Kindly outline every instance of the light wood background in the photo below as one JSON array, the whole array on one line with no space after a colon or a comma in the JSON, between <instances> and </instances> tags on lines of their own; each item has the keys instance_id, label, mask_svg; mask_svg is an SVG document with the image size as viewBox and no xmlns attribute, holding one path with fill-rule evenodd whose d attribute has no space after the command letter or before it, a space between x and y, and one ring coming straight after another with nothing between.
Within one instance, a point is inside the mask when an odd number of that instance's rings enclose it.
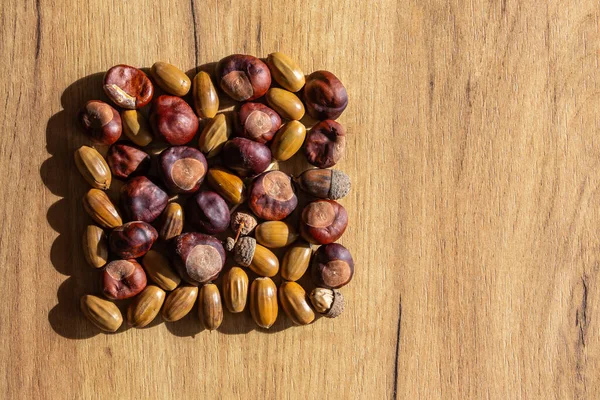
<instances>
[{"instance_id":1,"label":"light wood background","mask_svg":"<svg viewBox=\"0 0 600 400\"><path fill-rule=\"evenodd\" d=\"M3 0L0 5L0 205L0 398L9 399L165 399L169 398L334 399L542 399L600 398L599 288L600 168L600 6L595 0L549 1L490 0L272 1L207 0L129 1ZM186 71L238 51L263 57L276 49L294 57L307 73L326 68L338 75L348 88L351 103L341 120L348 130L348 152L340 165L354 180L353 192L344 201L352 223L342 241L354 253L356 277L344 290L348 305L344 316L297 329L282 315L271 332L255 330L247 315L239 321L227 314L222 330L210 333L202 330L194 315L183 322L108 335L100 334L79 315L78 300L99 276L83 262L79 238L86 219L79 201L86 188L74 167L72 152L86 142L74 123L74 112L86 99L100 95L101 72L120 62L148 68L156 60L170 61Z\"/></svg>"}]
</instances>

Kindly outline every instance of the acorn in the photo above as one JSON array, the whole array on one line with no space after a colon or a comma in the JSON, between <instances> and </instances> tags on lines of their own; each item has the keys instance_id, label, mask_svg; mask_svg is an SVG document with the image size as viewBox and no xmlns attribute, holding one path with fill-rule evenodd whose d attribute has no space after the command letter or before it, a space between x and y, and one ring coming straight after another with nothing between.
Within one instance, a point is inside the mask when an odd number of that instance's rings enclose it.
<instances>
[{"instance_id":1,"label":"acorn","mask_svg":"<svg viewBox=\"0 0 600 400\"><path fill-rule=\"evenodd\" d=\"M165 321L174 322L184 318L192 309L198 295L198 287L194 286L186 285L175 289L167 296L162 309L162 316Z\"/></svg>"},{"instance_id":2,"label":"acorn","mask_svg":"<svg viewBox=\"0 0 600 400\"><path fill-rule=\"evenodd\" d=\"M281 267L281 274L282 278L288 281L296 281L304 275L309 266L312 253L311 245L308 242L301 240L289 247L284 256Z\"/></svg>"},{"instance_id":3,"label":"acorn","mask_svg":"<svg viewBox=\"0 0 600 400\"><path fill-rule=\"evenodd\" d=\"M122 219L118 211L105 192L99 189L91 188L86 194L83 199L83 204L85 211L89 214L91 218L101 226L108 229L115 228L123 224Z\"/></svg>"},{"instance_id":4,"label":"acorn","mask_svg":"<svg viewBox=\"0 0 600 400\"><path fill-rule=\"evenodd\" d=\"M199 316L206 328L211 331L217 329L221 324L223 320L223 311L220 293L218 287L214 284L204 284L200 290L200 293L198 297L198 310Z\"/></svg>"},{"instance_id":5,"label":"acorn","mask_svg":"<svg viewBox=\"0 0 600 400\"><path fill-rule=\"evenodd\" d=\"M210 168L207 174L207 180L209 185L226 200L233 205L240 204L245 200L245 187L242 179L233 173L222 167L215 166L215 167Z\"/></svg>"},{"instance_id":6,"label":"acorn","mask_svg":"<svg viewBox=\"0 0 600 400\"><path fill-rule=\"evenodd\" d=\"M263 328L268 329L274 324L277 318L278 314L277 288L274 282L269 277L262 277L255 279L252 283L250 293L250 308L251 314L256 324Z\"/></svg>"},{"instance_id":7,"label":"acorn","mask_svg":"<svg viewBox=\"0 0 600 400\"><path fill-rule=\"evenodd\" d=\"M280 286L278 292L280 302L285 313L296 325L307 325L314 321L315 315L308 302L305 290L297 282L283 282Z\"/></svg>"},{"instance_id":8,"label":"acorn","mask_svg":"<svg viewBox=\"0 0 600 400\"><path fill-rule=\"evenodd\" d=\"M223 276L223 295L224 301L228 309L232 313L238 313L243 311L246 305L248 290L248 276L244 270L238 267L233 267Z\"/></svg>"},{"instance_id":9,"label":"acorn","mask_svg":"<svg viewBox=\"0 0 600 400\"><path fill-rule=\"evenodd\" d=\"M260 224L256 227L255 237L257 242L269 248L280 248L288 246L298 238L298 234L294 228L287 223L280 221L267 221Z\"/></svg>"},{"instance_id":10,"label":"acorn","mask_svg":"<svg viewBox=\"0 0 600 400\"><path fill-rule=\"evenodd\" d=\"M350 192L351 184L349 176L342 171L338 170L324 169L310 169L305 171L299 176L294 178L294 181L298 187L310 195L318 198L336 200L344 197Z\"/></svg>"},{"instance_id":11,"label":"acorn","mask_svg":"<svg viewBox=\"0 0 600 400\"><path fill-rule=\"evenodd\" d=\"M313 306L316 311L328 318L334 318L338 316L343 312L345 304L343 295L339 290L326 288L321 288L319 287L312 290L310 294L310 299Z\"/></svg>"},{"instance_id":12,"label":"acorn","mask_svg":"<svg viewBox=\"0 0 600 400\"><path fill-rule=\"evenodd\" d=\"M244 267L249 267L252 271L261 276L268 277L273 277L279 272L279 262L276 256L267 248L257 243L255 238L246 236L238 239L233 250L235 262Z\"/></svg>"},{"instance_id":13,"label":"acorn","mask_svg":"<svg viewBox=\"0 0 600 400\"><path fill-rule=\"evenodd\" d=\"M155 250L150 250L143 256L142 263L147 274L152 280L154 282L165 291L172 291L180 284L181 280L178 274L172 269L168 258Z\"/></svg>"}]
</instances>

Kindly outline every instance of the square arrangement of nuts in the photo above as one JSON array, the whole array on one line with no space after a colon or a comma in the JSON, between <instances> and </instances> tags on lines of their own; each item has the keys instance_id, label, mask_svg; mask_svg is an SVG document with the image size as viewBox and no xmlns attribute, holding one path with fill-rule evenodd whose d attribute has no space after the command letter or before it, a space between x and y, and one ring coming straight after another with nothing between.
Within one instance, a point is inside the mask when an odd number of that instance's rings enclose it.
<instances>
[{"instance_id":1,"label":"square arrangement of nuts","mask_svg":"<svg viewBox=\"0 0 600 400\"><path fill-rule=\"evenodd\" d=\"M151 323L160 312L165 321L177 321L188 315L197 301L199 318L208 330L218 329L223 320L223 303L232 314L244 312L249 298L249 310L258 327L269 328L276 322L280 305L293 323L303 325L313 322L317 312L333 319L344 310L344 299L339 289L351 281L355 266L349 250L336 242L343 234L349 221L344 207L336 201L349 193L351 180L343 171L331 169L341 158L345 149L345 129L336 121L348 103L347 90L333 73L320 70L306 76L290 57L275 51L265 61L249 55L234 54L218 61L214 75L200 70L192 80L174 65L157 61L147 75L141 69L119 64L106 71L102 86L112 105L96 99L84 104L78 116L84 132L96 147L83 146L75 152L75 165L92 188L83 197L84 208L96 224L87 226L83 236L84 255L89 265L102 270L103 297L90 294L81 298L81 311L99 330L116 332L124 319L114 300L133 298L126 311L129 326L140 328ZM293 177L273 167L278 163L284 163L301 150L313 167ZM219 90L235 104L234 112L220 112ZM308 294L297 281L309 270L315 288ZM107 193L114 178L124 181L114 203ZM221 278L221 289L214 283L224 268L228 257L235 262ZM301 121L306 111L316 122L309 132ZM302 191L308 200L301 209L297 191ZM282 281L278 288L271 278L280 273ZM273 249L283 249L281 264ZM256 277L251 283L245 269L250 269ZM105 158L98 149L109 145ZM200 129L199 140L193 141Z\"/></svg>"}]
</instances>

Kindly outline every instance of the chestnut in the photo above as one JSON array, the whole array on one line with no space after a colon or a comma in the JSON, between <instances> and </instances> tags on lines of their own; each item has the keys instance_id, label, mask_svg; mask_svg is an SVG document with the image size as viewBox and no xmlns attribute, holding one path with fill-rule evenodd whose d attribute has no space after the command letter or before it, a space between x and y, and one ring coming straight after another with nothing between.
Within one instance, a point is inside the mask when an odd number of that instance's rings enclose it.
<instances>
[{"instance_id":1,"label":"chestnut","mask_svg":"<svg viewBox=\"0 0 600 400\"><path fill-rule=\"evenodd\" d=\"M165 192L146 177L144 176L139 176L128 181L121 189L120 196L120 200L122 208L125 213L131 221L141 221L151 223L159 216L167 205L168 200L168 196Z\"/></svg>"},{"instance_id":2,"label":"chestnut","mask_svg":"<svg viewBox=\"0 0 600 400\"><path fill-rule=\"evenodd\" d=\"M120 64L109 69L104 76L103 89L107 96L118 106L127 109L138 109L148 104L153 97L154 89L153 84L143 71L131 66Z\"/></svg>"},{"instance_id":3,"label":"chestnut","mask_svg":"<svg viewBox=\"0 0 600 400\"><path fill-rule=\"evenodd\" d=\"M263 144L269 142L273 137L281 125L281 118L274 110L260 103L246 103L240 108L239 115L239 119L241 131L241 136L246 138Z\"/></svg>"},{"instance_id":4,"label":"chestnut","mask_svg":"<svg viewBox=\"0 0 600 400\"><path fill-rule=\"evenodd\" d=\"M321 120L329 119L334 120L338 118L345 109L348 103L348 96L345 87L335 75L327 71L315 71L307 77L303 92L304 102L307 111L314 119Z\"/></svg>"},{"instance_id":5,"label":"chestnut","mask_svg":"<svg viewBox=\"0 0 600 400\"><path fill-rule=\"evenodd\" d=\"M96 100L92 100L87 102L83 108L79 112L78 118L83 128L85 133L94 143L99 144L110 145L114 143L120 138L122 131L122 123L121 118L117 110L112 107L108 104L104 102Z\"/></svg>"},{"instance_id":6,"label":"chestnut","mask_svg":"<svg viewBox=\"0 0 600 400\"><path fill-rule=\"evenodd\" d=\"M294 211L298 204L298 199L293 189L290 177L281 171L270 171L261 175L254 180L249 190L248 202L248 206L257 217L267 220L276 221L282 220L288 216Z\"/></svg>"},{"instance_id":7,"label":"chestnut","mask_svg":"<svg viewBox=\"0 0 600 400\"><path fill-rule=\"evenodd\" d=\"M271 151L266 145L244 138L235 138L226 142L222 151L222 158L225 165L237 172L240 176L244 177L256 175L266 170L271 162Z\"/></svg>"},{"instance_id":8,"label":"chestnut","mask_svg":"<svg viewBox=\"0 0 600 400\"><path fill-rule=\"evenodd\" d=\"M334 289L344 286L350 282L354 273L354 263L350 252L343 246L336 243L332 243L320 247L315 253L312 264L311 271L312 279L317 286Z\"/></svg>"},{"instance_id":9,"label":"chestnut","mask_svg":"<svg viewBox=\"0 0 600 400\"><path fill-rule=\"evenodd\" d=\"M164 183L169 190L174 193L193 193L198 190L206 175L208 168L207 162L205 156L198 150L194 148L186 146L175 146L165 150L160 154L159 161L159 171Z\"/></svg>"},{"instance_id":10,"label":"chestnut","mask_svg":"<svg viewBox=\"0 0 600 400\"><path fill-rule=\"evenodd\" d=\"M177 236L174 240L173 258L175 266L182 278L189 283L196 285L208 282L215 279L223 268L226 258L225 251L220 241L211 236L200 233L192 232Z\"/></svg>"},{"instance_id":11,"label":"chestnut","mask_svg":"<svg viewBox=\"0 0 600 400\"><path fill-rule=\"evenodd\" d=\"M345 129L338 123L332 120L325 120L314 125L307 135L304 145L305 154L309 163L320 168L328 168L334 166L341 158L344 152L345 146Z\"/></svg>"},{"instance_id":12,"label":"chestnut","mask_svg":"<svg viewBox=\"0 0 600 400\"><path fill-rule=\"evenodd\" d=\"M141 265L134 259L116 260L111 262L104 268L103 277L103 291L105 296L110 299L117 300L131 298L141 292L147 286L147 277Z\"/></svg>"},{"instance_id":13,"label":"chestnut","mask_svg":"<svg viewBox=\"0 0 600 400\"><path fill-rule=\"evenodd\" d=\"M110 233L109 240L110 249L117 257L124 259L129 259L142 257L147 253L158 238L158 233L154 227L146 222L138 221L133 221L116 228Z\"/></svg>"},{"instance_id":14,"label":"chestnut","mask_svg":"<svg viewBox=\"0 0 600 400\"><path fill-rule=\"evenodd\" d=\"M328 244L333 242L340 238L346 229L348 221L348 217L345 208L340 204L332 200L317 200L306 205L302 212L300 224L300 232L303 238L313 244Z\"/></svg>"},{"instance_id":15,"label":"chestnut","mask_svg":"<svg viewBox=\"0 0 600 400\"><path fill-rule=\"evenodd\" d=\"M176 96L162 95L155 99L152 104L152 111L150 115L150 123L155 134L159 139L163 140L172 145L182 145L191 141L194 137L198 129L199 123L198 119L191 107L182 99Z\"/></svg>"},{"instance_id":16,"label":"chestnut","mask_svg":"<svg viewBox=\"0 0 600 400\"><path fill-rule=\"evenodd\" d=\"M256 57L248 55L235 54L224 58L217 63L216 71L217 83L226 94L236 101L250 101L258 98L264 95L271 85L271 76L270 71L266 64Z\"/></svg>"},{"instance_id":17,"label":"chestnut","mask_svg":"<svg viewBox=\"0 0 600 400\"><path fill-rule=\"evenodd\" d=\"M186 214L190 222L201 231L208 234L215 234L223 232L228 228L230 221L230 213L226 201L218 194L211 191L204 191L196 194L188 199L186 206Z\"/></svg>"},{"instance_id":18,"label":"chestnut","mask_svg":"<svg viewBox=\"0 0 600 400\"><path fill-rule=\"evenodd\" d=\"M120 143L115 143L109 148L106 159L112 173L115 176L122 179L126 179L133 176L146 174L150 168L151 162L150 156L145 152L131 145Z\"/></svg>"}]
</instances>

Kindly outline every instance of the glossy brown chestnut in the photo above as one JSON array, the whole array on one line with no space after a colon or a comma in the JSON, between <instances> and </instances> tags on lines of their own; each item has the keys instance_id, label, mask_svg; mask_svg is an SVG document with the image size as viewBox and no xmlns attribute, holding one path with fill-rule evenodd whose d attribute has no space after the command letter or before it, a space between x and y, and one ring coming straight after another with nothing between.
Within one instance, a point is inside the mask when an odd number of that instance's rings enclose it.
<instances>
[{"instance_id":1,"label":"glossy brown chestnut","mask_svg":"<svg viewBox=\"0 0 600 400\"><path fill-rule=\"evenodd\" d=\"M131 221L141 221L151 223L160 215L166 206L168 201L168 196L165 192L146 177L140 176L130 180L121 188L120 199L122 209Z\"/></svg>"},{"instance_id":2,"label":"glossy brown chestnut","mask_svg":"<svg viewBox=\"0 0 600 400\"><path fill-rule=\"evenodd\" d=\"M189 222L202 232L209 234L215 234L223 232L228 228L230 221L230 213L226 201L218 194L211 191L204 191L196 194L188 199L186 206L186 213Z\"/></svg>"},{"instance_id":3,"label":"glossy brown chestnut","mask_svg":"<svg viewBox=\"0 0 600 400\"><path fill-rule=\"evenodd\" d=\"M328 244L333 242L340 238L346 229L348 221L348 217L345 208L340 204L331 200L318 200L310 203L303 209L300 224L300 234L309 242L315 244Z\"/></svg>"},{"instance_id":4,"label":"glossy brown chestnut","mask_svg":"<svg viewBox=\"0 0 600 400\"><path fill-rule=\"evenodd\" d=\"M143 71L131 66L120 64L109 69L104 76L103 88L107 96L118 106L127 109L137 109L146 105L151 101L154 91L153 85L150 80Z\"/></svg>"},{"instance_id":5,"label":"glossy brown chestnut","mask_svg":"<svg viewBox=\"0 0 600 400\"><path fill-rule=\"evenodd\" d=\"M340 159L344 153L346 140L345 135L345 129L338 123L332 120L326 120L318 123L308 132L304 145L305 154L309 163L320 168L328 168L334 166Z\"/></svg>"},{"instance_id":6,"label":"glossy brown chestnut","mask_svg":"<svg viewBox=\"0 0 600 400\"><path fill-rule=\"evenodd\" d=\"M139 263L133 259L127 260L116 260L111 262L104 268L103 277L103 291L106 297L114 300L131 298L139 293L146 287L147 279L145 272Z\"/></svg>"},{"instance_id":7,"label":"glossy brown chestnut","mask_svg":"<svg viewBox=\"0 0 600 400\"><path fill-rule=\"evenodd\" d=\"M79 112L79 120L86 134L94 143L101 144L110 145L117 141L120 137L122 132L122 122L119 113L112 107L108 104L104 102L96 100L92 100L87 102L83 108Z\"/></svg>"},{"instance_id":8,"label":"glossy brown chestnut","mask_svg":"<svg viewBox=\"0 0 600 400\"><path fill-rule=\"evenodd\" d=\"M159 161L159 171L163 181L170 192L177 193L193 193L198 190L206 175L208 168L207 162L205 156L198 150L194 148L186 146L175 146L165 150L160 154Z\"/></svg>"},{"instance_id":9,"label":"glossy brown chestnut","mask_svg":"<svg viewBox=\"0 0 600 400\"><path fill-rule=\"evenodd\" d=\"M348 97L345 87L335 75L327 71L316 71L309 75L306 79L304 90L304 103L309 114L314 118L318 120L332 119L333 120L337 119L345 109L348 103Z\"/></svg>"},{"instance_id":10,"label":"glossy brown chestnut","mask_svg":"<svg viewBox=\"0 0 600 400\"><path fill-rule=\"evenodd\" d=\"M222 152L222 158L226 166L235 171L243 177L256 175L266 170L271 162L271 152L269 148L263 144L244 138L235 138L225 143Z\"/></svg>"},{"instance_id":11,"label":"glossy brown chestnut","mask_svg":"<svg viewBox=\"0 0 600 400\"><path fill-rule=\"evenodd\" d=\"M162 95L155 99L152 104L152 111L150 117L150 122L156 137L173 145L182 145L191 141L195 135L198 129L199 123L198 119L191 107L181 98L174 96Z\"/></svg>"},{"instance_id":12,"label":"glossy brown chestnut","mask_svg":"<svg viewBox=\"0 0 600 400\"><path fill-rule=\"evenodd\" d=\"M239 113L240 133L243 137L263 144L269 142L273 137L281 125L281 118L274 110L260 103L245 103L240 109Z\"/></svg>"},{"instance_id":13,"label":"glossy brown chestnut","mask_svg":"<svg viewBox=\"0 0 600 400\"><path fill-rule=\"evenodd\" d=\"M181 234L174 239L174 247L173 254L174 264L178 271L181 277L189 283L196 285L208 282L216 278L222 269L225 262L226 256L225 251L220 241L213 237L200 233L193 232Z\"/></svg>"},{"instance_id":14,"label":"glossy brown chestnut","mask_svg":"<svg viewBox=\"0 0 600 400\"><path fill-rule=\"evenodd\" d=\"M248 203L249 207L257 217L267 220L276 221L284 219L294 211L298 204L298 200L291 183L291 177L280 171L270 171L261 175L254 180L249 190Z\"/></svg>"},{"instance_id":15,"label":"glossy brown chestnut","mask_svg":"<svg viewBox=\"0 0 600 400\"><path fill-rule=\"evenodd\" d=\"M138 221L133 221L116 228L110 233L109 240L110 251L118 257L124 259L130 259L142 257L147 253L158 238L158 233L154 227L146 222Z\"/></svg>"},{"instance_id":16,"label":"glossy brown chestnut","mask_svg":"<svg viewBox=\"0 0 600 400\"><path fill-rule=\"evenodd\" d=\"M335 289L342 287L351 281L354 273L354 263L350 252L343 246L337 243L333 243L319 247L314 256L311 269L311 273L314 283L318 286Z\"/></svg>"},{"instance_id":17,"label":"glossy brown chestnut","mask_svg":"<svg viewBox=\"0 0 600 400\"><path fill-rule=\"evenodd\" d=\"M335 200L345 197L349 193L351 186L350 178L343 171L328 169L309 169L293 179L297 186L310 195L319 198Z\"/></svg>"},{"instance_id":18,"label":"glossy brown chestnut","mask_svg":"<svg viewBox=\"0 0 600 400\"><path fill-rule=\"evenodd\" d=\"M111 171L114 176L122 179L126 179L133 176L146 174L150 168L151 162L150 156L145 152L133 146L121 143L115 143L109 148L106 159Z\"/></svg>"},{"instance_id":19,"label":"glossy brown chestnut","mask_svg":"<svg viewBox=\"0 0 600 400\"><path fill-rule=\"evenodd\" d=\"M271 75L267 65L257 58L249 55L234 54L224 58L217 64L216 71L217 83L226 94L236 101L250 101L258 98L264 95L271 85Z\"/></svg>"}]
</instances>

